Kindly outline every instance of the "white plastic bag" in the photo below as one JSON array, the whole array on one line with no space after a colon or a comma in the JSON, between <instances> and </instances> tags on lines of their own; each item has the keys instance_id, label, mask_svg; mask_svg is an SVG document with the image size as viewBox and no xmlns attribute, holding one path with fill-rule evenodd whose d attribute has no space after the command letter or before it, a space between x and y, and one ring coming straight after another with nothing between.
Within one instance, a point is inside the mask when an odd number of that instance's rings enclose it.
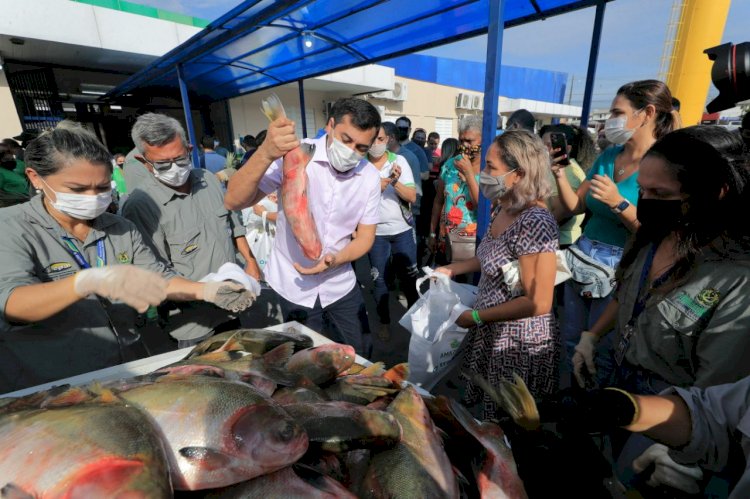
<instances>
[{"instance_id":1,"label":"white plastic bag","mask_svg":"<svg viewBox=\"0 0 750 499\"><path fill-rule=\"evenodd\" d=\"M434 386L449 369L454 361L460 357L461 347L468 330L457 326L455 322L459 315L473 306L476 299L477 287L453 282L444 274L435 272L428 268L424 268L426 276L417 281L417 289L421 297L398 322L411 333L408 357L410 374L409 381L428 390ZM429 278L431 288L423 295L421 294L420 285Z\"/></svg>"},{"instance_id":2,"label":"white plastic bag","mask_svg":"<svg viewBox=\"0 0 750 499\"><path fill-rule=\"evenodd\" d=\"M246 234L246 238L250 247L251 251L257 262L262 274L264 274L267 263L272 251L274 241L274 237L270 230L267 218L267 210L262 213L262 229L253 229Z\"/></svg>"},{"instance_id":3,"label":"white plastic bag","mask_svg":"<svg viewBox=\"0 0 750 499\"><path fill-rule=\"evenodd\" d=\"M510 288L512 297L522 296L524 292L521 281L520 266L518 260L513 260L502 266L503 276L505 282ZM567 264L565 252L561 250L556 250L556 269L555 286L559 285L572 277L571 271Z\"/></svg>"},{"instance_id":4,"label":"white plastic bag","mask_svg":"<svg viewBox=\"0 0 750 499\"><path fill-rule=\"evenodd\" d=\"M261 292L261 285L252 277L247 275L242 267L232 262L227 262L220 267L217 272L208 274L202 278L199 282L221 282L231 280L241 284L249 291L259 296Z\"/></svg>"}]
</instances>

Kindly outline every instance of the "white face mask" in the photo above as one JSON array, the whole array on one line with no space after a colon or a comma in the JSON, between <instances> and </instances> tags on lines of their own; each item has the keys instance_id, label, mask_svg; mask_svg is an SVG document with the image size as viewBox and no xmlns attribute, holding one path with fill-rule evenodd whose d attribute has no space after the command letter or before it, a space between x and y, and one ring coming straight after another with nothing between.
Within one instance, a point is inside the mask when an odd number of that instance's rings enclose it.
<instances>
[{"instance_id":1,"label":"white face mask","mask_svg":"<svg viewBox=\"0 0 750 499\"><path fill-rule=\"evenodd\" d=\"M605 123L605 136L609 142L620 145L625 143L633 136L635 129L626 129L627 117L622 117L609 118Z\"/></svg>"},{"instance_id":2,"label":"white face mask","mask_svg":"<svg viewBox=\"0 0 750 499\"><path fill-rule=\"evenodd\" d=\"M153 169L154 176L159 180L172 187L179 187L185 184L193 167L192 162L191 162L186 166L180 166L173 162L168 170L161 170Z\"/></svg>"},{"instance_id":3,"label":"white face mask","mask_svg":"<svg viewBox=\"0 0 750 499\"><path fill-rule=\"evenodd\" d=\"M56 210L78 220L92 220L104 213L112 202L112 192L108 191L94 195L89 195L69 193L63 193L52 190L50 186L42 179L41 179L47 188L56 197L54 202L48 194L49 202Z\"/></svg>"},{"instance_id":4,"label":"white face mask","mask_svg":"<svg viewBox=\"0 0 750 499\"><path fill-rule=\"evenodd\" d=\"M387 142L379 143L375 142L371 147L369 151L369 155L374 158L380 158L385 152L387 148Z\"/></svg>"},{"instance_id":5,"label":"white face mask","mask_svg":"<svg viewBox=\"0 0 750 499\"><path fill-rule=\"evenodd\" d=\"M331 135L332 140L330 145L327 146L327 151L329 162L334 169L341 173L345 173L356 167L362 160L363 156L356 151L349 148L342 142Z\"/></svg>"}]
</instances>

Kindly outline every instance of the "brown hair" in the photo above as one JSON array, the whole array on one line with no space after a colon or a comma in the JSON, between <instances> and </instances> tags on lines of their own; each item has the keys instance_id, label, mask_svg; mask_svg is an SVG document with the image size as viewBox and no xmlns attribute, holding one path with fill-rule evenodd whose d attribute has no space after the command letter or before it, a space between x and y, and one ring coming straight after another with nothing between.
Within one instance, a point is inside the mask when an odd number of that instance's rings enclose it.
<instances>
[{"instance_id":1,"label":"brown hair","mask_svg":"<svg viewBox=\"0 0 750 499\"><path fill-rule=\"evenodd\" d=\"M656 111L655 119L654 136L657 140L677 128L679 128L680 122L679 116L677 112L673 111L672 102L672 95L666 84L658 80L641 80L628 83L620 87L617 92L617 95L621 95L627 99L637 111L649 105L653 105Z\"/></svg>"}]
</instances>

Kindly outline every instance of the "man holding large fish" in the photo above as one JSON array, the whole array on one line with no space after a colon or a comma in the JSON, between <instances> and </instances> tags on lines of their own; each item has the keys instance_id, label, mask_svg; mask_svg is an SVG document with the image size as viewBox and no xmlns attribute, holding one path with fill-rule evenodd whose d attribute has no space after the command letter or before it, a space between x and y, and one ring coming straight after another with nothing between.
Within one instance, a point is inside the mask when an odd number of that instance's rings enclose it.
<instances>
[{"instance_id":1,"label":"man holding large fish","mask_svg":"<svg viewBox=\"0 0 750 499\"><path fill-rule=\"evenodd\" d=\"M328 133L318 139L306 139L301 142L295 135L294 123L286 118L278 98L273 96L264 102L264 111L271 120L266 139L256 152L229 182L224 204L228 209L237 210L253 205L269 193L280 188L282 210L279 214L274 249L266 270L266 279L279 296L285 320L297 320L329 335L335 340L352 345L358 354L368 356L371 345L364 302L351 263L367 253L374 242L376 226L379 220L380 186L378 171L365 158L380 128L380 117L374 106L364 100L353 98L341 99L334 104L327 126Z\"/></svg>"}]
</instances>

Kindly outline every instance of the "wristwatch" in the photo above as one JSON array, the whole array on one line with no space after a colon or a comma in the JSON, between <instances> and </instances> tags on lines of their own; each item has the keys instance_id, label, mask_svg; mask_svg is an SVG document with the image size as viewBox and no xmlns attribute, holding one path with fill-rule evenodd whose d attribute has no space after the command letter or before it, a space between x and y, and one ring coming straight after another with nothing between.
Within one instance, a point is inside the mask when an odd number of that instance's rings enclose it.
<instances>
[{"instance_id":1,"label":"wristwatch","mask_svg":"<svg viewBox=\"0 0 750 499\"><path fill-rule=\"evenodd\" d=\"M624 211L630 206L630 202L626 200L624 200L614 207L611 207L611 211L616 214L620 214Z\"/></svg>"}]
</instances>

